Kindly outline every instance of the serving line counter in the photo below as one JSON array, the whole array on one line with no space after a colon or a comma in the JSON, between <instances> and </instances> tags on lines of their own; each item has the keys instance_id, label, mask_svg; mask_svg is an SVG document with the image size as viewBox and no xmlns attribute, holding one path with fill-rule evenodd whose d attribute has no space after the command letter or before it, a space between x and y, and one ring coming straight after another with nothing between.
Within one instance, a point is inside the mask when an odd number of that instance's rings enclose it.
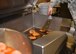
<instances>
[{"instance_id":1,"label":"serving line counter","mask_svg":"<svg viewBox=\"0 0 76 54\"><path fill-rule=\"evenodd\" d=\"M44 35L41 37L33 41L32 40L33 46L32 51L33 49L33 54L51 54L49 53L55 54L59 54L62 50L62 49L67 47L65 47L66 43L67 35L66 36L65 32L58 31L60 30L60 25L61 27L60 22L62 22L62 18L57 17L53 17L52 21L48 29L48 30L52 31L48 33L49 34ZM42 28L47 20L48 18L48 16L42 15L38 14L40 13L36 13L33 15L34 14L30 14L23 16L15 16L10 20L8 20L0 24L0 27L4 27L17 30L18 31L25 33L25 37L26 35L28 38L28 34L26 34L26 32L32 28ZM11 15L10 19L12 17ZM6 19L8 19L7 17Z\"/></svg>"},{"instance_id":2,"label":"serving line counter","mask_svg":"<svg viewBox=\"0 0 76 54\"><path fill-rule=\"evenodd\" d=\"M61 52L65 53L66 49L66 44L67 36L64 32L58 31L55 31L51 32L48 34L34 41L33 42L34 47L33 52L35 54L63 54ZM64 51L61 50L65 49L64 50Z\"/></svg>"}]
</instances>

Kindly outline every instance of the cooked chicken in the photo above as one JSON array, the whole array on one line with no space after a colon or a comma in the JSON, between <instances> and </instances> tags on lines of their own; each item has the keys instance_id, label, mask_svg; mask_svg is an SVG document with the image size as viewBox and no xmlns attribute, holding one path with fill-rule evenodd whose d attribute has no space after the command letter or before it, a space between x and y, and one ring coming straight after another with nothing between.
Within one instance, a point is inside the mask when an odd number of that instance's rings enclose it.
<instances>
[{"instance_id":1,"label":"cooked chicken","mask_svg":"<svg viewBox=\"0 0 76 54\"><path fill-rule=\"evenodd\" d=\"M6 49L6 45L4 43L0 42L0 51L5 50Z\"/></svg>"},{"instance_id":2,"label":"cooked chicken","mask_svg":"<svg viewBox=\"0 0 76 54\"><path fill-rule=\"evenodd\" d=\"M31 36L29 37L31 40L35 40L37 38L35 36Z\"/></svg>"},{"instance_id":3,"label":"cooked chicken","mask_svg":"<svg viewBox=\"0 0 76 54\"><path fill-rule=\"evenodd\" d=\"M8 46L2 42L0 42L0 54L22 54L20 51L16 50L13 48Z\"/></svg>"},{"instance_id":4,"label":"cooked chicken","mask_svg":"<svg viewBox=\"0 0 76 54\"><path fill-rule=\"evenodd\" d=\"M47 30L40 29L40 32L45 32Z\"/></svg>"},{"instance_id":5,"label":"cooked chicken","mask_svg":"<svg viewBox=\"0 0 76 54\"><path fill-rule=\"evenodd\" d=\"M39 36L40 34L33 29L32 29L28 32L32 35L35 36Z\"/></svg>"}]
</instances>

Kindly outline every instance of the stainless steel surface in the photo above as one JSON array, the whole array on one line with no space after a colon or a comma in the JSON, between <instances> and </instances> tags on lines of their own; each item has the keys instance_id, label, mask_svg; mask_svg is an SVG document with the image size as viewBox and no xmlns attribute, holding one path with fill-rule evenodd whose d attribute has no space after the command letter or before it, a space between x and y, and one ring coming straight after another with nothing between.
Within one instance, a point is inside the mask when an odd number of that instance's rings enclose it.
<instances>
[{"instance_id":1,"label":"stainless steel surface","mask_svg":"<svg viewBox=\"0 0 76 54\"><path fill-rule=\"evenodd\" d=\"M8 46L15 48L17 50L21 51L22 54L32 54L32 48L28 38L24 36L24 35L19 32L18 31L5 28L0 28L0 42L2 42L6 44Z\"/></svg>"},{"instance_id":2,"label":"stainless steel surface","mask_svg":"<svg viewBox=\"0 0 76 54\"><path fill-rule=\"evenodd\" d=\"M65 29L66 32L68 28L69 29L71 26L71 19L68 19L60 17L55 17L53 16L50 24L48 30L52 30L55 31L53 30L57 31L61 30L63 26ZM42 15L38 13L37 12L34 16L34 24L32 24L36 27L41 28L44 24L48 18L48 16ZM66 22L66 20L67 20L67 21Z\"/></svg>"},{"instance_id":3,"label":"stainless steel surface","mask_svg":"<svg viewBox=\"0 0 76 54\"><path fill-rule=\"evenodd\" d=\"M43 25L44 25L45 22L47 21L48 18L48 16L42 15L38 13L30 14L24 16L14 17L14 16L9 17L12 19L1 24L0 24L0 27L12 28L13 29L23 32L22 31L25 31L26 29L31 28L31 27L42 28ZM62 21L64 18L61 18L61 17L52 17L52 21L51 21L51 24L49 25L49 30L58 30L59 31L61 27L60 27L62 23ZM2 20L5 21L5 20L8 20L8 18L6 19ZM15 18L13 19L13 18ZM11 17L12 17L12 18ZM67 25L68 26L68 25ZM65 26L64 26L65 27Z\"/></svg>"},{"instance_id":4,"label":"stainless steel surface","mask_svg":"<svg viewBox=\"0 0 76 54\"><path fill-rule=\"evenodd\" d=\"M38 28L42 27L48 18L48 16L42 15L38 14L40 13L35 13L34 18L34 25L33 23L34 27L38 27Z\"/></svg>"},{"instance_id":5,"label":"stainless steel surface","mask_svg":"<svg viewBox=\"0 0 76 54\"><path fill-rule=\"evenodd\" d=\"M36 13L34 16L34 26L40 28L42 27L48 18L48 16L39 14L40 13ZM49 24L49 29L52 30L58 30L59 32L62 20L62 18L58 17L52 17L52 20L50 26Z\"/></svg>"},{"instance_id":6,"label":"stainless steel surface","mask_svg":"<svg viewBox=\"0 0 76 54\"><path fill-rule=\"evenodd\" d=\"M24 5L22 6L27 5L27 3L31 0L0 0L0 10L4 9L2 10L9 9L15 7L21 6Z\"/></svg>"},{"instance_id":7,"label":"stainless steel surface","mask_svg":"<svg viewBox=\"0 0 76 54\"><path fill-rule=\"evenodd\" d=\"M27 4L27 2L28 4L30 0L0 0L0 15L1 13L0 18L6 17L11 15L18 14L19 12L22 13L19 11L25 9L25 7Z\"/></svg>"},{"instance_id":8,"label":"stainless steel surface","mask_svg":"<svg viewBox=\"0 0 76 54\"><path fill-rule=\"evenodd\" d=\"M57 31L53 31L48 34L34 41L33 40L34 50L33 54L51 54L49 53L54 54L59 54L60 51L62 47L63 49L63 44L62 46L63 41L65 44L67 42L64 42L66 40L67 36L65 33L66 32ZM60 46L61 46L61 47L60 48Z\"/></svg>"},{"instance_id":9,"label":"stainless steel surface","mask_svg":"<svg viewBox=\"0 0 76 54\"><path fill-rule=\"evenodd\" d=\"M44 22L44 26L40 29L45 30L47 31L49 27L49 25L50 25L52 20L51 19L47 19L45 23Z\"/></svg>"},{"instance_id":10,"label":"stainless steel surface","mask_svg":"<svg viewBox=\"0 0 76 54\"><path fill-rule=\"evenodd\" d=\"M27 29L32 27L36 27L41 28L44 24L46 21L48 17L48 16L41 15L38 13L34 13L36 14L32 16L32 14L30 14L23 16L15 16L7 17L1 21L5 21L4 22L0 24L0 27L4 28L2 27L14 29L22 32L23 31ZM9 20L10 17L11 20Z\"/></svg>"},{"instance_id":11,"label":"stainless steel surface","mask_svg":"<svg viewBox=\"0 0 76 54\"><path fill-rule=\"evenodd\" d=\"M23 16L19 16L15 15L17 16L6 17L6 18L2 20L4 22L0 24L0 27L3 28L3 27L6 28L14 29L19 31L22 32L27 29L31 27L33 27L33 21L32 14L28 14L30 15Z\"/></svg>"},{"instance_id":12,"label":"stainless steel surface","mask_svg":"<svg viewBox=\"0 0 76 54\"><path fill-rule=\"evenodd\" d=\"M58 17L53 17L52 21L49 28L50 29L54 31L59 31L61 27L62 18Z\"/></svg>"}]
</instances>

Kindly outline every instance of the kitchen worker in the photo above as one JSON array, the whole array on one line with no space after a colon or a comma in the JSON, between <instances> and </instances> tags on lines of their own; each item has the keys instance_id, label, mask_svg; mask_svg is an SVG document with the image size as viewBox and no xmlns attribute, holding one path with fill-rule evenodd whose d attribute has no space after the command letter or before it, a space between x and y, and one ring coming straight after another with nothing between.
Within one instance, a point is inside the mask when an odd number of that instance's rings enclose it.
<instances>
[{"instance_id":1,"label":"kitchen worker","mask_svg":"<svg viewBox=\"0 0 76 54\"><path fill-rule=\"evenodd\" d=\"M72 16L74 23L74 27L76 31L76 0L50 0L48 12L48 15L51 15L53 10L53 6L54 7L60 3L68 3L68 8ZM73 41L75 41L73 36L70 36L68 35L67 47L72 51L71 49L73 48L71 48L72 46L75 47L73 46L75 42ZM73 53L68 53L71 54ZM71 42L70 40L71 38ZM75 31L75 33L76 33L76 32ZM74 34L74 36L75 36L75 35Z\"/></svg>"},{"instance_id":2,"label":"kitchen worker","mask_svg":"<svg viewBox=\"0 0 76 54\"><path fill-rule=\"evenodd\" d=\"M58 4L61 3L68 3L68 8L71 14L75 24L76 24L76 0L50 0L49 7L48 14L52 14L53 8L54 7Z\"/></svg>"}]
</instances>

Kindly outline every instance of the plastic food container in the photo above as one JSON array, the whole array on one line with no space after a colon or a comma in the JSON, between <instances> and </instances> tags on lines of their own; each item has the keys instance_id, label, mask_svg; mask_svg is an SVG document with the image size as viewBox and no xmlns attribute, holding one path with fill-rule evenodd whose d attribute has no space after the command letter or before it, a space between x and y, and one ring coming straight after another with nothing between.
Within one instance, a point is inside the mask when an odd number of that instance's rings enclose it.
<instances>
[{"instance_id":1,"label":"plastic food container","mask_svg":"<svg viewBox=\"0 0 76 54\"><path fill-rule=\"evenodd\" d=\"M49 3L40 3L39 6L39 14L46 15L48 15L48 11Z\"/></svg>"}]
</instances>

